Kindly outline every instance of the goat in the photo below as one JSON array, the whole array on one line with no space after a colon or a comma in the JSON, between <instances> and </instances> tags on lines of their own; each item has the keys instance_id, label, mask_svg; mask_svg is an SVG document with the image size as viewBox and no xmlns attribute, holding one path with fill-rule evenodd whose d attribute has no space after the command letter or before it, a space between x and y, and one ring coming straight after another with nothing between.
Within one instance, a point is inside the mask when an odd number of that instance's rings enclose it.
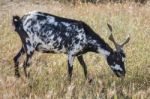
<instances>
[{"instance_id":1,"label":"goat","mask_svg":"<svg viewBox=\"0 0 150 99\"><path fill-rule=\"evenodd\" d=\"M82 21L64 18L46 13L40 12L30 12L21 18L18 16L13 16L13 24L15 28L15 30L18 34L20 37L22 42L22 46L20 50L16 56L14 57L15 69L15 76L20 77L19 69L18 64L19 66L19 59L21 55L26 54L26 58L23 65L25 74L25 76L28 76L26 69L30 64L31 57L32 57L35 51L39 51L45 53L64 53L68 55L68 75L69 79L71 79L73 67L73 61L76 56L78 60L82 67L84 71L85 78L87 78L87 67L85 63L83 58L83 54L90 52L100 53L104 55L106 58L108 64L114 73L119 77L124 77L126 72L125 69L124 64L125 54L123 50L123 46L130 40L130 37L127 38L125 42L121 44L122 45L116 43L113 37L112 33L112 29L111 25L107 24L111 32L109 38L114 44L116 48L116 50L114 50L97 34L85 23Z\"/></svg>"}]
</instances>

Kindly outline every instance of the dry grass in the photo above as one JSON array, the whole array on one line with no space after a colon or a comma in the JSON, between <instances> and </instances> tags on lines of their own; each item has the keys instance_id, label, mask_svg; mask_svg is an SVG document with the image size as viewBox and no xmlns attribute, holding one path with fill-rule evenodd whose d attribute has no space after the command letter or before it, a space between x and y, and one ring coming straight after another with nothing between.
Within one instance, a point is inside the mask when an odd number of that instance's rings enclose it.
<instances>
[{"instance_id":1,"label":"dry grass","mask_svg":"<svg viewBox=\"0 0 150 99\"><path fill-rule=\"evenodd\" d=\"M132 3L120 4L112 4L100 5L84 4L74 7L67 5L68 6L55 2L47 2L47 1L38 3L34 0L31 2L1 2L0 7L0 99L18 99L22 98L37 99L43 98L54 99L60 98L69 99L71 98L76 99L106 99L104 98L111 99L150 99L150 34L150 5L140 6ZM50 54L36 53L33 58L31 67L29 69L31 77L28 79L25 78L21 68L22 77L18 79L14 78L13 58L21 46L20 40L18 35L14 31L11 22L12 15L23 15L23 14L33 10L42 11L65 17L82 20L89 24L93 29L113 47L112 43L107 39L108 35L108 29L106 24L107 22L111 23L114 29L114 35L118 41L122 41L127 34L131 34L131 42L124 48L127 54L126 67L127 73L125 79L121 80L115 76L107 65L105 60L102 56L93 53L89 53L84 56L86 62L88 67L89 76L93 77L93 82L90 84L85 81L82 69L80 65L76 59L74 65L73 78L71 84L68 84L67 79L66 55L62 54ZM23 59L20 60L23 61Z\"/></svg>"}]
</instances>

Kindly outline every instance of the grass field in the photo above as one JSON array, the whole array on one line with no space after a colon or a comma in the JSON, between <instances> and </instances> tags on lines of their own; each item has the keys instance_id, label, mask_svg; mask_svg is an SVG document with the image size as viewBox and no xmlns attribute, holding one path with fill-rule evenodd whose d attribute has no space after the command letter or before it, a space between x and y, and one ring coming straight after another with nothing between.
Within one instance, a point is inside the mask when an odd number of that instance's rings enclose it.
<instances>
[{"instance_id":1,"label":"grass field","mask_svg":"<svg viewBox=\"0 0 150 99\"><path fill-rule=\"evenodd\" d=\"M3 2L1 0L0 7L0 99L62 99L116 99L150 99L150 4L142 5L138 5L133 3L117 4L99 4L95 5L89 4L83 4L76 6L66 5L55 2L49 1L37 2L34 0L31 2L23 1L25 2ZM35 53L32 60L32 64L28 71L30 71L30 78L25 78L22 68L20 68L21 74L21 78L18 79L14 77L14 69L13 58L21 47L20 37L14 31L12 26L11 21L13 15L22 15L31 11L36 11L42 11L64 17L85 21L88 24L107 42L114 48L113 44L108 39L108 32L107 23L110 23L113 27L114 31L114 35L118 42L122 42L127 34L130 34L131 38L130 43L127 44L124 49L127 57L125 62L126 68L127 73L125 79L120 79L115 76L110 69L102 55L100 55L93 53L88 53L83 56L88 66L88 70L89 76L94 80L89 84L84 78L83 71L80 65L76 59L74 62L74 68L72 80L71 84L68 83L67 78L67 64L66 55L62 54L51 54ZM19 61L23 62L24 57Z\"/></svg>"}]
</instances>

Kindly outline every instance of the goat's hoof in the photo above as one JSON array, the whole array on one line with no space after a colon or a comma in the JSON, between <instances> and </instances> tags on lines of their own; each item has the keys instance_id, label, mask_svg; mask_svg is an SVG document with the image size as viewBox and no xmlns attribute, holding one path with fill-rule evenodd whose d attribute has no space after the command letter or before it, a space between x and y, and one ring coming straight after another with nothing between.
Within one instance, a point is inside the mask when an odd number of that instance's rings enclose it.
<instances>
[{"instance_id":1,"label":"goat's hoof","mask_svg":"<svg viewBox=\"0 0 150 99\"><path fill-rule=\"evenodd\" d=\"M31 77L30 76L30 72L27 73L27 78Z\"/></svg>"},{"instance_id":2,"label":"goat's hoof","mask_svg":"<svg viewBox=\"0 0 150 99\"><path fill-rule=\"evenodd\" d=\"M20 74L19 73L15 73L15 77L18 78L20 77Z\"/></svg>"},{"instance_id":3,"label":"goat's hoof","mask_svg":"<svg viewBox=\"0 0 150 99\"><path fill-rule=\"evenodd\" d=\"M68 84L71 84L71 78L69 77L67 77L67 80Z\"/></svg>"},{"instance_id":4,"label":"goat's hoof","mask_svg":"<svg viewBox=\"0 0 150 99\"><path fill-rule=\"evenodd\" d=\"M28 72L29 73L25 73L25 77L28 78L30 77L30 73Z\"/></svg>"},{"instance_id":5,"label":"goat's hoof","mask_svg":"<svg viewBox=\"0 0 150 99\"><path fill-rule=\"evenodd\" d=\"M68 81L71 82L71 78L68 78Z\"/></svg>"},{"instance_id":6,"label":"goat's hoof","mask_svg":"<svg viewBox=\"0 0 150 99\"><path fill-rule=\"evenodd\" d=\"M88 83L92 83L93 79L88 79Z\"/></svg>"},{"instance_id":7,"label":"goat's hoof","mask_svg":"<svg viewBox=\"0 0 150 99\"><path fill-rule=\"evenodd\" d=\"M88 77L87 81L88 81L89 84L93 82L93 78L92 77Z\"/></svg>"}]
</instances>

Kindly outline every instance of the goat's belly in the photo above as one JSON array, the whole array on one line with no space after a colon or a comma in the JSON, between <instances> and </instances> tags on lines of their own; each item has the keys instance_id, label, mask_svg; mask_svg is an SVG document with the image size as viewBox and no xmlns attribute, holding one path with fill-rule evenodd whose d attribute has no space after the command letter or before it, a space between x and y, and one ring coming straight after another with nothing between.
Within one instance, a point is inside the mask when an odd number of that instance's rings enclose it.
<instances>
[{"instance_id":1,"label":"goat's belly","mask_svg":"<svg viewBox=\"0 0 150 99\"><path fill-rule=\"evenodd\" d=\"M66 53L66 48L65 47L60 45L56 46L54 46L50 44L44 45L46 44L40 44L36 47L36 51L38 51L46 53Z\"/></svg>"}]
</instances>

